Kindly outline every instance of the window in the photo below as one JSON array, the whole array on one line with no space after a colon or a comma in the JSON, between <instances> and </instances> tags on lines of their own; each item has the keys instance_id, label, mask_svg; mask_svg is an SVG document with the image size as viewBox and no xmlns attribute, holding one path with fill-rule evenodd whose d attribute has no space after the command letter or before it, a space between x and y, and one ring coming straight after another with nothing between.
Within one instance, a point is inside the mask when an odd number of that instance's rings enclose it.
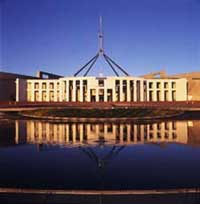
<instances>
[{"instance_id":1,"label":"window","mask_svg":"<svg viewBox=\"0 0 200 204\"><path fill-rule=\"evenodd\" d=\"M46 89L46 83L42 83L42 89Z\"/></svg>"},{"instance_id":2,"label":"window","mask_svg":"<svg viewBox=\"0 0 200 204\"><path fill-rule=\"evenodd\" d=\"M161 87L161 83L159 82L158 81L156 85L157 89L160 89Z\"/></svg>"},{"instance_id":3,"label":"window","mask_svg":"<svg viewBox=\"0 0 200 204\"><path fill-rule=\"evenodd\" d=\"M153 130L153 124L150 124L149 129L152 130Z\"/></svg>"},{"instance_id":4,"label":"window","mask_svg":"<svg viewBox=\"0 0 200 204\"><path fill-rule=\"evenodd\" d=\"M165 130L169 130L169 123L167 122L165 122Z\"/></svg>"},{"instance_id":5,"label":"window","mask_svg":"<svg viewBox=\"0 0 200 204\"><path fill-rule=\"evenodd\" d=\"M168 88L168 82L164 82L164 88Z\"/></svg>"},{"instance_id":6,"label":"window","mask_svg":"<svg viewBox=\"0 0 200 204\"><path fill-rule=\"evenodd\" d=\"M39 101L39 92L37 90L35 93L35 101Z\"/></svg>"},{"instance_id":7,"label":"window","mask_svg":"<svg viewBox=\"0 0 200 204\"><path fill-rule=\"evenodd\" d=\"M53 89L54 87L54 85L52 81L50 84L50 89Z\"/></svg>"},{"instance_id":8,"label":"window","mask_svg":"<svg viewBox=\"0 0 200 204\"><path fill-rule=\"evenodd\" d=\"M149 101L153 101L153 91L149 91Z\"/></svg>"},{"instance_id":9,"label":"window","mask_svg":"<svg viewBox=\"0 0 200 204\"><path fill-rule=\"evenodd\" d=\"M168 101L169 99L169 92L168 91L164 91L164 101Z\"/></svg>"},{"instance_id":10,"label":"window","mask_svg":"<svg viewBox=\"0 0 200 204\"><path fill-rule=\"evenodd\" d=\"M112 124L109 124L107 127L107 132L112 133L113 132L113 128Z\"/></svg>"},{"instance_id":11,"label":"window","mask_svg":"<svg viewBox=\"0 0 200 204\"><path fill-rule=\"evenodd\" d=\"M54 101L54 92L52 90L50 93L50 101Z\"/></svg>"},{"instance_id":12,"label":"window","mask_svg":"<svg viewBox=\"0 0 200 204\"><path fill-rule=\"evenodd\" d=\"M176 101L176 91L172 91L172 101Z\"/></svg>"},{"instance_id":13,"label":"window","mask_svg":"<svg viewBox=\"0 0 200 204\"><path fill-rule=\"evenodd\" d=\"M176 122L172 122L172 129L175 130L176 130Z\"/></svg>"},{"instance_id":14,"label":"window","mask_svg":"<svg viewBox=\"0 0 200 204\"><path fill-rule=\"evenodd\" d=\"M127 85L127 81L125 80L123 80L123 86L126 86Z\"/></svg>"},{"instance_id":15,"label":"window","mask_svg":"<svg viewBox=\"0 0 200 204\"><path fill-rule=\"evenodd\" d=\"M47 97L47 95L45 91L43 91L42 94L42 101L46 101Z\"/></svg>"},{"instance_id":16,"label":"window","mask_svg":"<svg viewBox=\"0 0 200 204\"><path fill-rule=\"evenodd\" d=\"M115 83L116 86L119 86L120 85L120 81L118 80L116 80Z\"/></svg>"},{"instance_id":17,"label":"window","mask_svg":"<svg viewBox=\"0 0 200 204\"><path fill-rule=\"evenodd\" d=\"M104 89L99 89L99 101L102 102L104 101Z\"/></svg>"},{"instance_id":18,"label":"window","mask_svg":"<svg viewBox=\"0 0 200 204\"><path fill-rule=\"evenodd\" d=\"M149 88L153 88L153 82L149 82Z\"/></svg>"},{"instance_id":19,"label":"window","mask_svg":"<svg viewBox=\"0 0 200 204\"><path fill-rule=\"evenodd\" d=\"M153 133L150 133L149 136L150 139L153 139Z\"/></svg>"},{"instance_id":20,"label":"window","mask_svg":"<svg viewBox=\"0 0 200 204\"><path fill-rule=\"evenodd\" d=\"M160 130L161 130L161 123L158 123L157 125L157 129Z\"/></svg>"},{"instance_id":21,"label":"window","mask_svg":"<svg viewBox=\"0 0 200 204\"><path fill-rule=\"evenodd\" d=\"M34 85L35 89L39 89L39 83L35 83L35 87Z\"/></svg>"},{"instance_id":22,"label":"window","mask_svg":"<svg viewBox=\"0 0 200 204\"><path fill-rule=\"evenodd\" d=\"M167 132L165 132L165 139L168 139L169 137L169 133Z\"/></svg>"},{"instance_id":23,"label":"window","mask_svg":"<svg viewBox=\"0 0 200 204\"><path fill-rule=\"evenodd\" d=\"M173 89L176 88L176 82L172 82L172 87Z\"/></svg>"},{"instance_id":24,"label":"window","mask_svg":"<svg viewBox=\"0 0 200 204\"><path fill-rule=\"evenodd\" d=\"M161 92L159 91L157 91L157 101L160 101L161 99Z\"/></svg>"},{"instance_id":25,"label":"window","mask_svg":"<svg viewBox=\"0 0 200 204\"><path fill-rule=\"evenodd\" d=\"M177 135L174 131L172 134L172 138L175 139L177 138Z\"/></svg>"},{"instance_id":26,"label":"window","mask_svg":"<svg viewBox=\"0 0 200 204\"><path fill-rule=\"evenodd\" d=\"M159 131L157 134L157 138L160 139L161 139L161 133Z\"/></svg>"},{"instance_id":27,"label":"window","mask_svg":"<svg viewBox=\"0 0 200 204\"><path fill-rule=\"evenodd\" d=\"M104 85L104 80L100 79L99 81L98 79L98 85L101 87L105 86Z\"/></svg>"}]
</instances>

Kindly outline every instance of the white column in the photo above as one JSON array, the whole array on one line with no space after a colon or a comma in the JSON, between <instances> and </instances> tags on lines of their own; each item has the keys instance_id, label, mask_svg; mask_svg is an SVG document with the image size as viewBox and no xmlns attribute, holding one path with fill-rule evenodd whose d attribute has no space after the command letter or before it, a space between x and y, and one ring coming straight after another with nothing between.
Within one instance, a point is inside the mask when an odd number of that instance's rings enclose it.
<instances>
[{"instance_id":1,"label":"white column","mask_svg":"<svg viewBox=\"0 0 200 204\"><path fill-rule=\"evenodd\" d=\"M82 144L83 140L83 124L80 124L80 141Z\"/></svg>"},{"instance_id":2,"label":"white column","mask_svg":"<svg viewBox=\"0 0 200 204\"><path fill-rule=\"evenodd\" d=\"M114 87L112 90L112 98L113 102L116 102L116 91Z\"/></svg>"},{"instance_id":3,"label":"white column","mask_svg":"<svg viewBox=\"0 0 200 204\"><path fill-rule=\"evenodd\" d=\"M73 84L72 97L72 101L75 102L76 100L76 82L77 81L73 80Z\"/></svg>"},{"instance_id":4,"label":"white column","mask_svg":"<svg viewBox=\"0 0 200 204\"><path fill-rule=\"evenodd\" d=\"M83 102L83 81L84 80L80 79L80 101Z\"/></svg>"},{"instance_id":5,"label":"white column","mask_svg":"<svg viewBox=\"0 0 200 204\"><path fill-rule=\"evenodd\" d=\"M120 124L120 142L123 143L124 142L123 139L123 128L124 124Z\"/></svg>"},{"instance_id":6,"label":"white column","mask_svg":"<svg viewBox=\"0 0 200 204\"><path fill-rule=\"evenodd\" d=\"M72 141L75 142L76 140L76 125L74 124L72 124Z\"/></svg>"},{"instance_id":7,"label":"white column","mask_svg":"<svg viewBox=\"0 0 200 204\"><path fill-rule=\"evenodd\" d=\"M104 102L107 102L107 90L108 89L104 88Z\"/></svg>"},{"instance_id":8,"label":"white column","mask_svg":"<svg viewBox=\"0 0 200 204\"><path fill-rule=\"evenodd\" d=\"M144 81L142 80L140 80L140 101L144 101Z\"/></svg>"},{"instance_id":9,"label":"white column","mask_svg":"<svg viewBox=\"0 0 200 204\"><path fill-rule=\"evenodd\" d=\"M69 140L69 124L66 124L66 141L68 144Z\"/></svg>"},{"instance_id":10,"label":"white column","mask_svg":"<svg viewBox=\"0 0 200 204\"><path fill-rule=\"evenodd\" d=\"M137 83L136 85L137 80L134 80L133 85L134 83L134 101L137 101Z\"/></svg>"},{"instance_id":11,"label":"white column","mask_svg":"<svg viewBox=\"0 0 200 204\"><path fill-rule=\"evenodd\" d=\"M15 144L18 144L19 142L19 121L16 120L15 123Z\"/></svg>"},{"instance_id":12,"label":"white column","mask_svg":"<svg viewBox=\"0 0 200 204\"><path fill-rule=\"evenodd\" d=\"M123 80L120 80L120 102L123 101Z\"/></svg>"},{"instance_id":13,"label":"white column","mask_svg":"<svg viewBox=\"0 0 200 204\"><path fill-rule=\"evenodd\" d=\"M16 82L16 101L19 102L20 101L19 96L19 79L17 77Z\"/></svg>"},{"instance_id":14,"label":"white column","mask_svg":"<svg viewBox=\"0 0 200 204\"><path fill-rule=\"evenodd\" d=\"M127 82L127 101L130 102L130 80L126 80Z\"/></svg>"},{"instance_id":15,"label":"white column","mask_svg":"<svg viewBox=\"0 0 200 204\"><path fill-rule=\"evenodd\" d=\"M50 141L50 134L49 127L49 123L47 123L45 124L46 130L46 140L49 141Z\"/></svg>"},{"instance_id":16,"label":"white column","mask_svg":"<svg viewBox=\"0 0 200 204\"><path fill-rule=\"evenodd\" d=\"M99 89L97 87L96 92L96 102L99 102Z\"/></svg>"},{"instance_id":17,"label":"white column","mask_svg":"<svg viewBox=\"0 0 200 204\"><path fill-rule=\"evenodd\" d=\"M137 131L138 129L137 128L138 124L134 124L134 136L135 140L134 138L134 143L137 144L137 136L138 132Z\"/></svg>"},{"instance_id":18,"label":"white column","mask_svg":"<svg viewBox=\"0 0 200 204\"><path fill-rule=\"evenodd\" d=\"M66 80L66 97L65 99L68 103L69 101L69 82L70 81Z\"/></svg>"}]
</instances>

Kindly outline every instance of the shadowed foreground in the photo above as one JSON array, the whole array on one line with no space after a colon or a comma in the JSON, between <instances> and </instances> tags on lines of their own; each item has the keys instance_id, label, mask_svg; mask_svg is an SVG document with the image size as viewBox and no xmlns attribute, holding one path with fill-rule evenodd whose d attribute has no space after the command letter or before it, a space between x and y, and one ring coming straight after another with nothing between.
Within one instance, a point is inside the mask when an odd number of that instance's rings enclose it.
<instances>
[{"instance_id":1,"label":"shadowed foreground","mask_svg":"<svg viewBox=\"0 0 200 204\"><path fill-rule=\"evenodd\" d=\"M125 204L123 203L130 204L152 204L150 203L157 204L199 204L200 202L200 194L198 193L189 193L177 194L155 195L54 195L48 194L44 195L38 194L13 194L1 193L0 196L0 203L4 204L8 203L25 204L44 204L42 203L49 204L83 204L81 203L88 204L92 204L96 203L103 204L113 203L118 204Z\"/></svg>"}]
</instances>

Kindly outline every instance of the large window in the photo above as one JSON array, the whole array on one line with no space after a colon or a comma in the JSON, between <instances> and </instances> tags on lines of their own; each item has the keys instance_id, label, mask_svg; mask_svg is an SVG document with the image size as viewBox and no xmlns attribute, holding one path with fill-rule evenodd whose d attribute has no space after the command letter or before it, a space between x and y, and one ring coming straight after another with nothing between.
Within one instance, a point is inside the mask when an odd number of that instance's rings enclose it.
<instances>
[{"instance_id":1,"label":"large window","mask_svg":"<svg viewBox=\"0 0 200 204\"><path fill-rule=\"evenodd\" d=\"M101 87L105 86L104 85L104 80L100 79L98 81L98 85Z\"/></svg>"},{"instance_id":2,"label":"large window","mask_svg":"<svg viewBox=\"0 0 200 204\"><path fill-rule=\"evenodd\" d=\"M46 83L44 81L42 84L42 89L46 89Z\"/></svg>"},{"instance_id":3,"label":"large window","mask_svg":"<svg viewBox=\"0 0 200 204\"><path fill-rule=\"evenodd\" d=\"M149 101L153 101L153 91L149 91Z\"/></svg>"},{"instance_id":4,"label":"large window","mask_svg":"<svg viewBox=\"0 0 200 204\"><path fill-rule=\"evenodd\" d=\"M54 89L54 83L52 81L50 84L50 89Z\"/></svg>"},{"instance_id":5,"label":"large window","mask_svg":"<svg viewBox=\"0 0 200 204\"><path fill-rule=\"evenodd\" d=\"M164 88L168 88L168 82L164 82Z\"/></svg>"},{"instance_id":6,"label":"large window","mask_svg":"<svg viewBox=\"0 0 200 204\"><path fill-rule=\"evenodd\" d=\"M160 89L161 88L161 84L162 83L158 82L156 84L157 89Z\"/></svg>"},{"instance_id":7,"label":"large window","mask_svg":"<svg viewBox=\"0 0 200 204\"><path fill-rule=\"evenodd\" d=\"M50 91L50 101L54 101L54 92L52 91Z\"/></svg>"},{"instance_id":8,"label":"large window","mask_svg":"<svg viewBox=\"0 0 200 204\"><path fill-rule=\"evenodd\" d=\"M47 97L47 95L46 91L43 91L42 94L42 101L46 101Z\"/></svg>"},{"instance_id":9,"label":"large window","mask_svg":"<svg viewBox=\"0 0 200 204\"><path fill-rule=\"evenodd\" d=\"M153 88L153 82L149 82L149 87L150 89Z\"/></svg>"},{"instance_id":10,"label":"large window","mask_svg":"<svg viewBox=\"0 0 200 204\"><path fill-rule=\"evenodd\" d=\"M173 89L176 88L176 82L172 82L172 87Z\"/></svg>"},{"instance_id":11,"label":"large window","mask_svg":"<svg viewBox=\"0 0 200 204\"><path fill-rule=\"evenodd\" d=\"M38 82L34 84L34 88L37 89L39 89L39 83Z\"/></svg>"},{"instance_id":12,"label":"large window","mask_svg":"<svg viewBox=\"0 0 200 204\"><path fill-rule=\"evenodd\" d=\"M172 91L172 101L176 101L176 91Z\"/></svg>"}]
</instances>

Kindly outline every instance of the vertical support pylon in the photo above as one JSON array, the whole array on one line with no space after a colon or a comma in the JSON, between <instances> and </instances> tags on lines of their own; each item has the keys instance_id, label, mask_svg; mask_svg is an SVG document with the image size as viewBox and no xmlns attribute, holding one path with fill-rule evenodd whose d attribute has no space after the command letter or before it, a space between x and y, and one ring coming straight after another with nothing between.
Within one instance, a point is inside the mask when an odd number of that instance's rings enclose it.
<instances>
[{"instance_id":1,"label":"vertical support pylon","mask_svg":"<svg viewBox=\"0 0 200 204\"><path fill-rule=\"evenodd\" d=\"M85 69L87 69L84 75L84 77L86 76L93 67L99 57L103 57L106 61L110 67L116 75L117 76L119 76L118 71L117 73L116 68L121 71L121 72L127 76L129 76L129 74L120 66L113 60L104 52L104 40L102 24L102 16L100 16L99 19L99 25L98 38L99 48L98 53L83 66L73 75L76 76Z\"/></svg>"},{"instance_id":2,"label":"vertical support pylon","mask_svg":"<svg viewBox=\"0 0 200 204\"><path fill-rule=\"evenodd\" d=\"M104 52L103 47L103 37L102 22L102 16L100 16L99 19L99 36L98 34L99 40L99 54L101 54L101 56Z\"/></svg>"}]
</instances>

